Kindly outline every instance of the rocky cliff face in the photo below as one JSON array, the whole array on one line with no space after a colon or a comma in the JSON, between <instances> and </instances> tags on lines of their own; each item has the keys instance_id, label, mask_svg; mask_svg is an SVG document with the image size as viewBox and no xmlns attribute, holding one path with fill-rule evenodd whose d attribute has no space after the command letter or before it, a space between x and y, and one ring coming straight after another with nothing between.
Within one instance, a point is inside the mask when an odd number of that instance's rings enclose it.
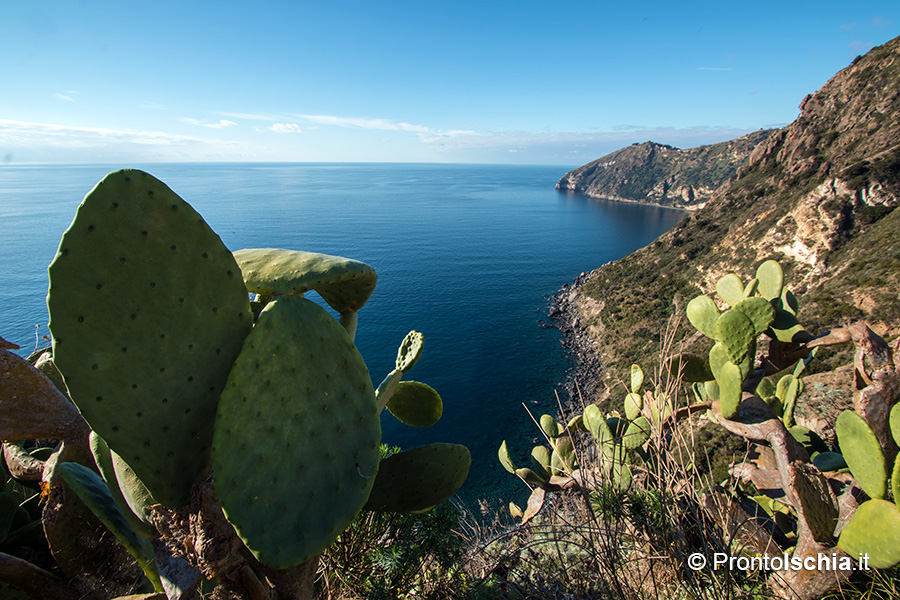
<instances>
[{"instance_id":1,"label":"rocky cliff face","mask_svg":"<svg viewBox=\"0 0 900 600\"><path fill-rule=\"evenodd\" d=\"M592 197L626 201L650 203L692 210L700 208L712 197L716 189L736 173L738 168L747 163L753 150L771 134L774 130L761 130L737 139L717 144L682 150L671 146L647 142L626 147L567 173L557 182L556 189L572 191Z\"/></svg>"},{"instance_id":2,"label":"rocky cliff face","mask_svg":"<svg viewBox=\"0 0 900 600\"><path fill-rule=\"evenodd\" d=\"M717 278L730 271L746 276L767 257L779 260L785 268L787 281L801 299L800 317L810 330L819 331L864 318L881 334L891 337L900 334L900 211L895 211L900 195L900 37L859 57L814 94L801 101L801 114L794 123L769 135L751 150L747 162L713 193L707 204L649 246L595 271L576 287L581 299L573 302L581 328L595 332L594 343L609 376L619 377L631 362L655 363L660 333L671 313L682 311L685 302L699 293L712 293Z\"/></svg>"}]
</instances>

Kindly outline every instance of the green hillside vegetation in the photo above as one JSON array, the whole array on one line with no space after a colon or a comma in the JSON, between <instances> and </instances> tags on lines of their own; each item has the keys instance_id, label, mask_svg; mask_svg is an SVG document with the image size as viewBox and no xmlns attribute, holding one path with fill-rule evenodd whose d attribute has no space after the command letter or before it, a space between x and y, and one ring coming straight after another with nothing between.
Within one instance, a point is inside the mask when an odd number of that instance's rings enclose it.
<instances>
[{"instance_id":1,"label":"green hillside vegetation","mask_svg":"<svg viewBox=\"0 0 900 600\"><path fill-rule=\"evenodd\" d=\"M582 320L593 332L602 361L612 374L632 363L646 361L659 345L659 332L673 306L682 311L687 298L712 290L719 277L727 271L746 272L770 257L780 261L803 302L802 316L819 329L865 318L880 333L890 337L898 335L900 268L900 214L895 212L900 192L900 42L896 39L860 58L801 103L801 115L794 123L768 136L708 203L650 245L593 272L580 287L580 293L594 302L583 302ZM610 374L602 385L589 391L592 398L603 398L614 379Z\"/></svg>"}]
</instances>

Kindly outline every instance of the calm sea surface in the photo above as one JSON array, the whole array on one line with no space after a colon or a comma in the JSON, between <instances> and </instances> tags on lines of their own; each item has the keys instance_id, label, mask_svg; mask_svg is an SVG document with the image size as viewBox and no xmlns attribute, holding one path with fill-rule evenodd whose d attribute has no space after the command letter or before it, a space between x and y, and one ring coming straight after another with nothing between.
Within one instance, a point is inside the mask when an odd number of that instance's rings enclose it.
<instances>
[{"instance_id":1,"label":"calm sea surface","mask_svg":"<svg viewBox=\"0 0 900 600\"><path fill-rule=\"evenodd\" d=\"M526 489L500 467L495 454L503 438L523 463L537 431L522 404L539 414L556 408L554 393L571 365L556 329L539 326L547 320L548 299L559 287L579 274L646 245L684 216L683 212L653 207L592 200L555 191L554 184L568 169L562 167L406 164L157 164L131 165L154 174L198 210L229 248L278 247L340 255L366 262L378 270L379 284L367 305L360 311L357 344L377 385L392 368L398 344L410 329L425 333L425 354L407 377L432 384L444 398L444 417L429 429L410 429L387 416L383 421L383 441L406 448L436 441L463 443L473 452L473 468L462 494L467 498L524 502ZM35 337L47 336L46 269L83 196L115 165L39 166L0 166L0 335L22 346L22 354L35 348Z\"/></svg>"}]
</instances>

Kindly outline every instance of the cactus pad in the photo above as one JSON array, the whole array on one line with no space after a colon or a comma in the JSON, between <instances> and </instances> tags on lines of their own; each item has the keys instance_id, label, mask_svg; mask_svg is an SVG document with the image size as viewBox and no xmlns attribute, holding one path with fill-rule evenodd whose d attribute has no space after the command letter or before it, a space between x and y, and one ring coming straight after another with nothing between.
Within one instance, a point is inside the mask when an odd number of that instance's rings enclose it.
<instances>
[{"instance_id":1,"label":"cactus pad","mask_svg":"<svg viewBox=\"0 0 900 600\"><path fill-rule=\"evenodd\" d=\"M275 569L290 568L317 554L343 531L366 501L380 460L380 426L373 388L364 362L346 332L321 306L297 296L283 296L266 305L232 368L216 414L213 448L214 483L226 516L257 559Z\"/></svg>"},{"instance_id":2,"label":"cactus pad","mask_svg":"<svg viewBox=\"0 0 900 600\"><path fill-rule=\"evenodd\" d=\"M498 458L502 466L511 474L516 474L516 468L509 454L506 440L504 440L498 450Z\"/></svg>"},{"instance_id":3,"label":"cactus pad","mask_svg":"<svg viewBox=\"0 0 900 600\"><path fill-rule=\"evenodd\" d=\"M624 401L624 408L627 419L635 419L640 415L643 407L643 399L640 394L632 392L627 394Z\"/></svg>"},{"instance_id":4,"label":"cactus pad","mask_svg":"<svg viewBox=\"0 0 900 600\"><path fill-rule=\"evenodd\" d=\"M406 512L427 509L453 496L466 480L471 461L470 453L465 446L445 443L428 445L397 453L383 460L370 495L364 509L379 511Z\"/></svg>"},{"instance_id":5,"label":"cactus pad","mask_svg":"<svg viewBox=\"0 0 900 600\"><path fill-rule=\"evenodd\" d=\"M188 504L190 485L207 477L213 416L227 373L252 325L249 303L240 272L230 252L194 209L153 176L133 169L111 173L89 192L64 236L49 270L50 285L48 297L54 361L82 415L110 447L130 463L160 502L173 507Z\"/></svg>"},{"instance_id":6,"label":"cactus pad","mask_svg":"<svg viewBox=\"0 0 900 600\"><path fill-rule=\"evenodd\" d=\"M756 277L759 281L758 288L759 293L766 299L770 301L781 297L784 280L783 270L777 261L771 260L767 260L758 267L756 273Z\"/></svg>"},{"instance_id":7,"label":"cactus pad","mask_svg":"<svg viewBox=\"0 0 900 600\"><path fill-rule=\"evenodd\" d=\"M531 462L533 471L546 481L550 476L551 455L547 447L540 445L533 448L531 454Z\"/></svg>"},{"instance_id":8,"label":"cactus pad","mask_svg":"<svg viewBox=\"0 0 900 600\"><path fill-rule=\"evenodd\" d=\"M432 426L440 420L442 413L442 401L440 395L432 388L426 384L412 381L401 382L387 404L388 410L399 420L409 426L422 428Z\"/></svg>"},{"instance_id":9,"label":"cactus pad","mask_svg":"<svg viewBox=\"0 0 900 600\"><path fill-rule=\"evenodd\" d=\"M727 274L718 280L716 284L716 292L723 300L733 307L739 303L744 299L744 286L739 277L734 274Z\"/></svg>"},{"instance_id":10,"label":"cactus pad","mask_svg":"<svg viewBox=\"0 0 900 600\"><path fill-rule=\"evenodd\" d=\"M757 297L744 299L734 307L738 311L742 312L753 322L757 336L766 331L772 323L775 317L775 310L771 303L763 298Z\"/></svg>"},{"instance_id":11,"label":"cactus pad","mask_svg":"<svg viewBox=\"0 0 900 600\"><path fill-rule=\"evenodd\" d=\"M748 354L752 359L755 352L755 340L757 336L754 324L742 311L732 309L723 313L716 323L716 337L723 346L731 362L738 365L746 361Z\"/></svg>"},{"instance_id":12,"label":"cactus pad","mask_svg":"<svg viewBox=\"0 0 900 600\"><path fill-rule=\"evenodd\" d=\"M75 492L84 503L122 543L137 561L157 591L162 591L162 586L156 566L153 548L149 540L136 533L130 526L111 495L105 481L92 470L79 464L66 462L58 465L56 471Z\"/></svg>"},{"instance_id":13,"label":"cactus pad","mask_svg":"<svg viewBox=\"0 0 900 600\"><path fill-rule=\"evenodd\" d=\"M640 366L636 364L632 364L630 373L631 393L639 393L644 381L644 375L643 371Z\"/></svg>"},{"instance_id":14,"label":"cactus pad","mask_svg":"<svg viewBox=\"0 0 900 600\"><path fill-rule=\"evenodd\" d=\"M739 367L731 362L726 362L722 367L717 380L719 387L719 404L721 413L724 418L729 419L736 413L740 404L742 397L742 385L743 381Z\"/></svg>"},{"instance_id":15,"label":"cactus pad","mask_svg":"<svg viewBox=\"0 0 900 600\"><path fill-rule=\"evenodd\" d=\"M628 450L634 450L642 446L649 439L651 432L651 425L649 420L644 416L640 416L629 423L622 439L623 446Z\"/></svg>"},{"instance_id":16,"label":"cactus pad","mask_svg":"<svg viewBox=\"0 0 900 600\"><path fill-rule=\"evenodd\" d=\"M691 354L684 353L671 357L667 362L667 366L672 377L676 377L681 376L685 382L694 383L708 381L714 378L708 360Z\"/></svg>"},{"instance_id":17,"label":"cactus pad","mask_svg":"<svg viewBox=\"0 0 900 600\"><path fill-rule=\"evenodd\" d=\"M897 445L900 446L900 403L893 406L890 412L889 421L891 433L894 440Z\"/></svg>"},{"instance_id":18,"label":"cactus pad","mask_svg":"<svg viewBox=\"0 0 900 600\"><path fill-rule=\"evenodd\" d=\"M884 500L874 499L865 502L859 506L849 522L842 532L837 545L852 557L868 554L869 558L868 566L876 568L889 568L900 563L900 546L897 542L900 537L900 512L895 504Z\"/></svg>"},{"instance_id":19,"label":"cactus pad","mask_svg":"<svg viewBox=\"0 0 900 600\"><path fill-rule=\"evenodd\" d=\"M702 295L694 298L689 302L686 308L686 313L689 321L695 328L711 339L716 339L716 323L720 315L719 310L714 301L707 296Z\"/></svg>"},{"instance_id":20,"label":"cactus pad","mask_svg":"<svg viewBox=\"0 0 900 600\"><path fill-rule=\"evenodd\" d=\"M845 410L837 418L835 428L842 454L854 477L863 489L871 498L880 499L885 497L887 490L886 486L887 474L885 459L881 445L875 434L863 418L851 410Z\"/></svg>"},{"instance_id":21,"label":"cactus pad","mask_svg":"<svg viewBox=\"0 0 900 600\"><path fill-rule=\"evenodd\" d=\"M420 332L414 331L410 331L405 337L398 350L395 366L400 371L405 374L414 366L421 356L424 342L424 337Z\"/></svg>"},{"instance_id":22,"label":"cactus pad","mask_svg":"<svg viewBox=\"0 0 900 600\"><path fill-rule=\"evenodd\" d=\"M313 289L337 312L357 311L365 304L375 287L377 276L373 268L359 261L317 253L268 248L238 250L233 255L240 266L248 291L265 295L280 295L285 294L300 295Z\"/></svg>"},{"instance_id":23,"label":"cactus pad","mask_svg":"<svg viewBox=\"0 0 900 600\"><path fill-rule=\"evenodd\" d=\"M545 414L540 417L539 422L540 427L543 432L548 438L553 439L560 435L560 429L559 425L553 417L549 414Z\"/></svg>"}]
</instances>

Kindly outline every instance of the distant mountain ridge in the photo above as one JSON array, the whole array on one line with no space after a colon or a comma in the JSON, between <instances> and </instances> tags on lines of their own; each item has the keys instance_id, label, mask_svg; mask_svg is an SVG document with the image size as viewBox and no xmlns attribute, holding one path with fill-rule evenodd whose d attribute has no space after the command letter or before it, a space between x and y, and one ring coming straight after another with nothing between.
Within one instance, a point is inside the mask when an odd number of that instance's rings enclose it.
<instances>
[{"instance_id":1,"label":"distant mountain ridge","mask_svg":"<svg viewBox=\"0 0 900 600\"><path fill-rule=\"evenodd\" d=\"M716 190L747 163L753 150L776 130L760 130L730 141L688 149L682 149L650 141L623 148L565 174L556 185L556 189L576 192L588 196L622 201L643 202L693 210L700 208L711 198Z\"/></svg>"},{"instance_id":2,"label":"distant mountain ridge","mask_svg":"<svg viewBox=\"0 0 900 600\"><path fill-rule=\"evenodd\" d=\"M702 207L650 245L581 278L556 301L568 307L562 329L578 330L591 339L587 347L598 353L610 383L633 362L650 364L657 359L660 334L673 311L682 312L686 301L700 293L714 294L716 280L730 271L747 278L762 261L773 257L785 267L786 281L801 300L800 320L812 331L823 331L850 321L867 320L879 334L892 338L900 333L900 211L895 210L900 200L900 37L861 56L800 104L801 114L791 125L769 134ZM602 398L604 385L596 391Z\"/></svg>"}]
</instances>

